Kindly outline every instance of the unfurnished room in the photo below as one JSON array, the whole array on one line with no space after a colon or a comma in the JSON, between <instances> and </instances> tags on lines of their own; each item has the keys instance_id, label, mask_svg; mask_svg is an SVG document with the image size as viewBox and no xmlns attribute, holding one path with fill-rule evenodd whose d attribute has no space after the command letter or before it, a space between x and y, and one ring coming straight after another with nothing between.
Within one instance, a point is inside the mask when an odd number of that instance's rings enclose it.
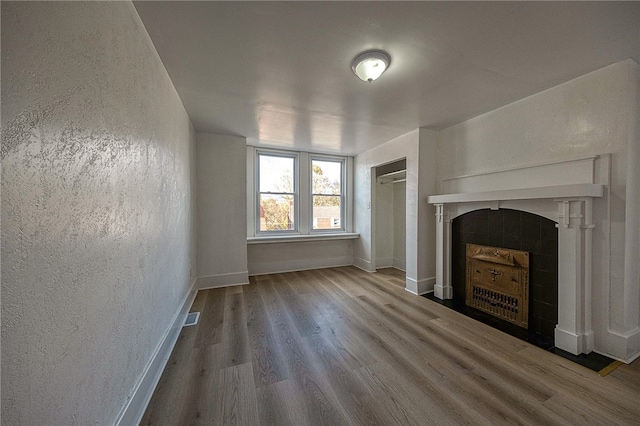
<instances>
[{"instance_id":1,"label":"unfurnished room","mask_svg":"<svg viewBox=\"0 0 640 426\"><path fill-rule=\"evenodd\" d=\"M640 414L640 2L276 1L1 1L1 422L8 425L483 425L638 425Z\"/></svg>"}]
</instances>

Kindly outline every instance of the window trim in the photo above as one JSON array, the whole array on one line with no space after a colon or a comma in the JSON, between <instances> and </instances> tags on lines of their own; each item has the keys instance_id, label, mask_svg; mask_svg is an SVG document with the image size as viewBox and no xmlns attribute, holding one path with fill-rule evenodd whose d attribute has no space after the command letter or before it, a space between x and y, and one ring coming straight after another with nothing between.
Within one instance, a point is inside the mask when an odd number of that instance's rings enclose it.
<instances>
[{"instance_id":1,"label":"window trim","mask_svg":"<svg viewBox=\"0 0 640 426\"><path fill-rule=\"evenodd\" d=\"M255 185L254 196L255 207L254 212L254 231L256 236L281 235L286 235L299 234L300 226L300 220L299 171L299 166L300 158L299 153L291 151L285 151L259 148L255 150L254 185ZM260 155L275 157L288 158L293 159L293 193L270 193L273 194L293 194L294 202L294 227L290 230L260 230L260 198L262 194L271 194L268 192L260 192Z\"/></svg>"},{"instance_id":2,"label":"window trim","mask_svg":"<svg viewBox=\"0 0 640 426\"><path fill-rule=\"evenodd\" d=\"M359 237L353 233L353 198L354 178L353 174L354 158L349 156L337 156L337 155L288 150L251 145L247 145L247 178L246 182L247 190L247 244L269 242L319 241L329 239L340 239L344 236ZM258 153L298 157L295 168L294 184L297 192L297 230L277 231L259 231L260 210L259 199L259 158ZM342 191L343 200L341 229L313 230L312 215L313 217L312 206L311 158L318 159L343 160Z\"/></svg>"},{"instance_id":3,"label":"window trim","mask_svg":"<svg viewBox=\"0 0 640 426\"><path fill-rule=\"evenodd\" d=\"M346 221L346 175L347 157L334 156L315 154L309 154L309 233L312 234L347 232ZM340 163L341 167L340 198L340 228L336 228L314 229L313 224L313 199L314 195L327 195L325 194L315 194L313 191L313 160L320 161Z\"/></svg>"}]
</instances>

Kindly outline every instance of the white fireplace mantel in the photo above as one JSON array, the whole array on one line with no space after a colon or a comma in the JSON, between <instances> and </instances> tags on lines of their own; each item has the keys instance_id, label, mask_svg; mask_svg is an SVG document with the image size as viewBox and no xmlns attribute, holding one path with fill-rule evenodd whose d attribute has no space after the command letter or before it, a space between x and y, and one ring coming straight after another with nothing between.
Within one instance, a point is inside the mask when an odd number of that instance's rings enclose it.
<instances>
[{"instance_id":1,"label":"white fireplace mantel","mask_svg":"<svg viewBox=\"0 0 640 426\"><path fill-rule=\"evenodd\" d=\"M464 213L483 208L497 209L501 207L525 211L543 216L558 222L558 322L555 332L555 346L576 355L593 351L594 342L591 317L591 289L592 233L594 226L592 218L592 199L603 196L604 185L589 183L578 183L565 185L460 193L429 196L427 202L436 206L436 282L433 295L441 299L451 299L453 295L451 279L451 220Z\"/></svg>"},{"instance_id":2,"label":"white fireplace mantel","mask_svg":"<svg viewBox=\"0 0 640 426\"><path fill-rule=\"evenodd\" d=\"M466 193L451 194L428 196L428 203L433 204L461 203L491 201L527 200L538 199L557 199L583 197L602 197L603 193L603 185L597 184L571 184L567 185L550 186L530 188L514 189Z\"/></svg>"}]
</instances>

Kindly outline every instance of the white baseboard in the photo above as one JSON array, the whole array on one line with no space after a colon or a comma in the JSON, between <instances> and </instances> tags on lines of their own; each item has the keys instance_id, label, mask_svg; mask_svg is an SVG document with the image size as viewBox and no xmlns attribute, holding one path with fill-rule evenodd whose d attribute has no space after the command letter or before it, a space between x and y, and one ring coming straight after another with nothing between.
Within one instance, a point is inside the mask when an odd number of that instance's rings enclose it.
<instances>
[{"instance_id":1,"label":"white baseboard","mask_svg":"<svg viewBox=\"0 0 640 426\"><path fill-rule=\"evenodd\" d=\"M133 391L118 416L115 425L121 426L138 425L141 420L169 359L191 306L195 298L197 292L196 285L196 281L194 281L180 308L175 314L170 326L166 331L150 360L145 368L141 377L134 387Z\"/></svg>"},{"instance_id":2,"label":"white baseboard","mask_svg":"<svg viewBox=\"0 0 640 426\"><path fill-rule=\"evenodd\" d=\"M444 286L441 284L435 284L434 289L434 296L439 299L443 300L452 299L453 297L452 288L449 284L449 286Z\"/></svg>"},{"instance_id":3,"label":"white baseboard","mask_svg":"<svg viewBox=\"0 0 640 426\"><path fill-rule=\"evenodd\" d=\"M350 256L344 256L333 258L311 259L287 260L276 262L272 262L256 263L249 265L249 271L250 275L259 275L290 272L325 268L349 266L353 264L353 258Z\"/></svg>"},{"instance_id":4,"label":"white baseboard","mask_svg":"<svg viewBox=\"0 0 640 426\"><path fill-rule=\"evenodd\" d=\"M241 271L241 272L212 275L204 276L198 276L197 281L196 288L200 290L223 287L248 284L249 282L248 275L248 271Z\"/></svg>"},{"instance_id":5,"label":"white baseboard","mask_svg":"<svg viewBox=\"0 0 640 426\"><path fill-rule=\"evenodd\" d=\"M417 280L407 277L405 290L413 294L417 295L421 295L432 292L434 291L435 277L428 278Z\"/></svg>"},{"instance_id":6,"label":"white baseboard","mask_svg":"<svg viewBox=\"0 0 640 426\"><path fill-rule=\"evenodd\" d=\"M555 347L563 350L575 355L578 355L584 353L590 353L593 348L593 333L588 334L582 333L574 333L560 329L557 324L554 333L554 341Z\"/></svg>"},{"instance_id":7,"label":"white baseboard","mask_svg":"<svg viewBox=\"0 0 640 426\"><path fill-rule=\"evenodd\" d=\"M373 266L371 261L360 258L355 258L353 261L353 266L357 267L358 268L367 272L372 272L370 273L376 272L375 268Z\"/></svg>"},{"instance_id":8,"label":"white baseboard","mask_svg":"<svg viewBox=\"0 0 640 426\"><path fill-rule=\"evenodd\" d=\"M640 328L636 328L636 329L626 333L621 333L611 330L608 331L605 335L604 344L601 344L599 350L604 350L604 352L598 352L600 353L614 359L618 360L627 364L640 357Z\"/></svg>"},{"instance_id":9,"label":"white baseboard","mask_svg":"<svg viewBox=\"0 0 640 426\"><path fill-rule=\"evenodd\" d=\"M387 258L380 258L376 259L376 269L386 268L390 268L393 267L394 263L394 259L391 257Z\"/></svg>"}]
</instances>

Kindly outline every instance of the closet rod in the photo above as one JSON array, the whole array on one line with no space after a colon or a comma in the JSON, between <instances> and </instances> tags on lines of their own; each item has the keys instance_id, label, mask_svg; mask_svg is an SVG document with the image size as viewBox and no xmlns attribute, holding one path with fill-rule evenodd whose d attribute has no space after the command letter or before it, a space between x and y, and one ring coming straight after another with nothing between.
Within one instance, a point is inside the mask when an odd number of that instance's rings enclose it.
<instances>
[{"instance_id":1,"label":"closet rod","mask_svg":"<svg viewBox=\"0 0 640 426\"><path fill-rule=\"evenodd\" d=\"M406 177L405 179L391 180L393 181L383 182L379 182L383 185L390 184L394 184L404 182L406 182Z\"/></svg>"}]
</instances>

